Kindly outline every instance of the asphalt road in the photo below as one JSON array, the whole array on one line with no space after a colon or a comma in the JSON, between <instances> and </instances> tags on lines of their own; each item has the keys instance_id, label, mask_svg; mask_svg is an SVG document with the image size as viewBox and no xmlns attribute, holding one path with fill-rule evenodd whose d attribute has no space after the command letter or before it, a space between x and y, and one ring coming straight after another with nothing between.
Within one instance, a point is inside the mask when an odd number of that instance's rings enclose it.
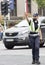
<instances>
[{"instance_id":1,"label":"asphalt road","mask_svg":"<svg viewBox=\"0 0 45 65\"><path fill-rule=\"evenodd\" d=\"M31 64L32 60L32 49L29 49L28 46L16 46L11 50L7 50L4 46L2 41L0 41L0 65L33 65ZM40 49L40 59L41 65L45 65L45 46L41 48Z\"/></svg>"}]
</instances>

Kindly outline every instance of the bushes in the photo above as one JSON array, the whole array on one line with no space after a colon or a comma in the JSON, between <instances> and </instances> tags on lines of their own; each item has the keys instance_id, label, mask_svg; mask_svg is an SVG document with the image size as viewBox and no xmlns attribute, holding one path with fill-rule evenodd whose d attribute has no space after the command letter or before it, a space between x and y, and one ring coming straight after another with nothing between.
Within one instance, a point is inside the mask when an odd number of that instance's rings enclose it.
<instances>
[{"instance_id":1,"label":"bushes","mask_svg":"<svg viewBox=\"0 0 45 65\"><path fill-rule=\"evenodd\" d=\"M4 19L3 21L4 18L1 14L0 16L0 22L3 26L4 24Z\"/></svg>"}]
</instances>

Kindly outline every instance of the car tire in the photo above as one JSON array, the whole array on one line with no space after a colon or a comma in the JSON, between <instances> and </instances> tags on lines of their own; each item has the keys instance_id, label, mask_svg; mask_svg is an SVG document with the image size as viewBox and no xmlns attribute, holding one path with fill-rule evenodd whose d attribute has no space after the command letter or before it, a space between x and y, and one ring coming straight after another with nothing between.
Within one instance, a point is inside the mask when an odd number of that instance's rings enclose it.
<instances>
[{"instance_id":1,"label":"car tire","mask_svg":"<svg viewBox=\"0 0 45 65\"><path fill-rule=\"evenodd\" d=\"M13 44L8 42L9 43L5 42L4 44L7 49L13 49L14 45Z\"/></svg>"},{"instance_id":2,"label":"car tire","mask_svg":"<svg viewBox=\"0 0 45 65\"><path fill-rule=\"evenodd\" d=\"M42 40L40 40L40 46L41 48L44 44L44 41Z\"/></svg>"}]
</instances>

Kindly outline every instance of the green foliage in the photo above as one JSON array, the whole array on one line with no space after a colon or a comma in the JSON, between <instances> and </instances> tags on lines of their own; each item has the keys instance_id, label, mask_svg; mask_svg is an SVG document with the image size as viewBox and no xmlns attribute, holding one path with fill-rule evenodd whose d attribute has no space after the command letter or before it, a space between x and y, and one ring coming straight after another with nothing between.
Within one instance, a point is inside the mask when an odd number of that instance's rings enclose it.
<instances>
[{"instance_id":1,"label":"green foliage","mask_svg":"<svg viewBox=\"0 0 45 65\"><path fill-rule=\"evenodd\" d=\"M45 0L36 0L37 3L39 8L41 7L41 8L45 7Z\"/></svg>"}]
</instances>

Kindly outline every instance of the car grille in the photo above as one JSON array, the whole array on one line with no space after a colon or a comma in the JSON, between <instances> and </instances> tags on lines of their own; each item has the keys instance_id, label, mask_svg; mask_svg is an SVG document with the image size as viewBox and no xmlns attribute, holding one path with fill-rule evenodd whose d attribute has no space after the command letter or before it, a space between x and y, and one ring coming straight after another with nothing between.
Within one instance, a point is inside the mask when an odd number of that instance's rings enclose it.
<instances>
[{"instance_id":1,"label":"car grille","mask_svg":"<svg viewBox=\"0 0 45 65\"><path fill-rule=\"evenodd\" d=\"M19 33L17 32L13 33L5 33L6 36L15 36Z\"/></svg>"}]
</instances>

